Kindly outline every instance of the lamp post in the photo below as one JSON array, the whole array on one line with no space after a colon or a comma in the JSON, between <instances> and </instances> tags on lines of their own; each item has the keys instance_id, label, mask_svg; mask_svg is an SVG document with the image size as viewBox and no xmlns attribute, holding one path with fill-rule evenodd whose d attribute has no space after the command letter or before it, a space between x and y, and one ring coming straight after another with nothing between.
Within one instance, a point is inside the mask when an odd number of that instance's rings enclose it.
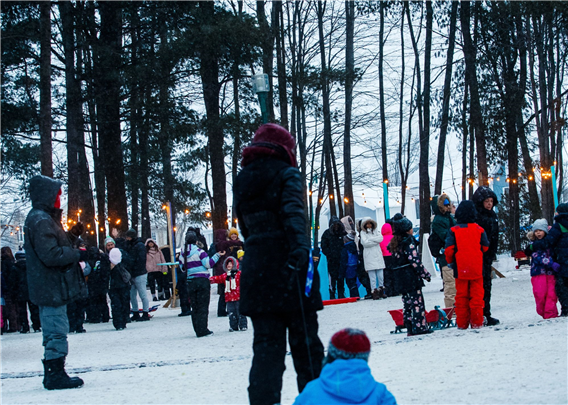
<instances>
[{"instance_id":1,"label":"lamp post","mask_svg":"<svg viewBox=\"0 0 568 405\"><path fill-rule=\"evenodd\" d=\"M264 124L268 122L268 94L270 89L269 78L268 74L263 73L261 74L257 74L252 76L252 83L254 92L256 93L258 97L261 110L262 122Z\"/></svg>"}]
</instances>

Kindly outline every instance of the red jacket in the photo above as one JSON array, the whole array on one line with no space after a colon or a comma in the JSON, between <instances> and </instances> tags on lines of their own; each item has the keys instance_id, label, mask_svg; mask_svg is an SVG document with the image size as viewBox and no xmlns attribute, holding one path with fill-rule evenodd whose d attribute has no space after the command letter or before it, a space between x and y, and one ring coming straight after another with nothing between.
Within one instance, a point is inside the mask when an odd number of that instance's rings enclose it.
<instances>
[{"instance_id":1,"label":"red jacket","mask_svg":"<svg viewBox=\"0 0 568 405\"><path fill-rule=\"evenodd\" d=\"M240 301L240 283L241 271L238 271L235 276L234 279L230 278L227 281L227 273L218 276L214 276L210 278L211 284L220 284L225 283L225 301L227 302Z\"/></svg>"},{"instance_id":2,"label":"red jacket","mask_svg":"<svg viewBox=\"0 0 568 405\"><path fill-rule=\"evenodd\" d=\"M459 224L451 228L446 239L445 256L447 261L454 270L454 276L460 279L471 280L483 277L483 252L487 251L489 247L489 242L483 228L475 223L468 223L466 224Z\"/></svg>"}]
</instances>

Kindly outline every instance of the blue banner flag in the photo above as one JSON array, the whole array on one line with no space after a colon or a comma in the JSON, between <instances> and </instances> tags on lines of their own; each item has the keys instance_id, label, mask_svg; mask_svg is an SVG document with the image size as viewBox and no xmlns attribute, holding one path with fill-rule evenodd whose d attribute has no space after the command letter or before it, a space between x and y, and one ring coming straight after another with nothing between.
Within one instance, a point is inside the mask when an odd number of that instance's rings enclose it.
<instances>
[{"instance_id":1,"label":"blue banner flag","mask_svg":"<svg viewBox=\"0 0 568 405\"><path fill-rule=\"evenodd\" d=\"M309 265L307 273L305 290L305 294L306 296L310 296L312 288L314 273L314 264L313 259L312 252L310 249L309 261Z\"/></svg>"}]
</instances>

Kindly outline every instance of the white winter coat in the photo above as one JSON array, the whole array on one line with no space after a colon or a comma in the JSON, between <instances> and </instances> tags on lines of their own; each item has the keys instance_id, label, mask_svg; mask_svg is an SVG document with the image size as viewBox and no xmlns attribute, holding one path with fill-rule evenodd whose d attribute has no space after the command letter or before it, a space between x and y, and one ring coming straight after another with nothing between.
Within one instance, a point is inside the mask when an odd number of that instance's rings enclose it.
<instances>
[{"instance_id":1,"label":"white winter coat","mask_svg":"<svg viewBox=\"0 0 568 405\"><path fill-rule=\"evenodd\" d=\"M377 223L369 217L367 217L362 219L361 224L361 243L364 248L363 253L364 265L366 271L383 269L386 267L385 264L380 245L383 240L383 237L381 233L377 228ZM370 222L374 227L370 230L365 228L366 224Z\"/></svg>"}]
</instances>

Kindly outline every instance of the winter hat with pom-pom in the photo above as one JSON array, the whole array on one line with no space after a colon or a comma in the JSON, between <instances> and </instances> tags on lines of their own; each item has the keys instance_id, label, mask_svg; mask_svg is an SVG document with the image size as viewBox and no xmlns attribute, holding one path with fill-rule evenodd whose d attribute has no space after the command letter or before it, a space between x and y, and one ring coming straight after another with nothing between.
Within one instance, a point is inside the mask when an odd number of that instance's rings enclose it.
<instances>
[{"instance_id":1,"label":"winter hat with pom-pom","mask_svg":"<svg viewBox=\"0 0 568 405\"><path fill-rule=\"evenodd\" d=\"M276 124L268 123L259 127L254 136L252 143L242 151L242 159L241 166L246 166L258 158L271 156L288 163L293 167L297 167L296 154L296 142L290 133L284 128Z\"/></svg>"},{"instance_id":2,"label":"winter hat with pom-pom","mask_svg":"<svg viewBox=\"0 0 568 405\"><path fill-rule=\"evenodd\" d=\"M345 328L335 333L332 337L329 344L327 356L323 363L327 364L337 359L343 359L347 360L352 359L361 359L368 361L371 346L370 341L366 334L362 330L351 328Z\"/></svg>"},{"instance_id":3,"label":"winter hat with pom-pom","mask_svg":"<svg viewBox=\"0 0 568 405\"><path fill-rule=\"evenodd\" d=\"M404 217L402 219L394 221L393 224L393 231L394 235L403 236L408 233L408 231L412 229L413 225L411 221Z\"/></svg>"},{"instance_id":4,"label":"winter hat with pom-pom","mask_svg":"<svg viewBox=\"0 0 568 405\"><path fill-rule=\"evenodd\" d=\"M109 253L109 260L110 260L112 264L116 265L121 262L122 258L122 254L119 248L113 248Z\"/></svg>"}]
</instances>

